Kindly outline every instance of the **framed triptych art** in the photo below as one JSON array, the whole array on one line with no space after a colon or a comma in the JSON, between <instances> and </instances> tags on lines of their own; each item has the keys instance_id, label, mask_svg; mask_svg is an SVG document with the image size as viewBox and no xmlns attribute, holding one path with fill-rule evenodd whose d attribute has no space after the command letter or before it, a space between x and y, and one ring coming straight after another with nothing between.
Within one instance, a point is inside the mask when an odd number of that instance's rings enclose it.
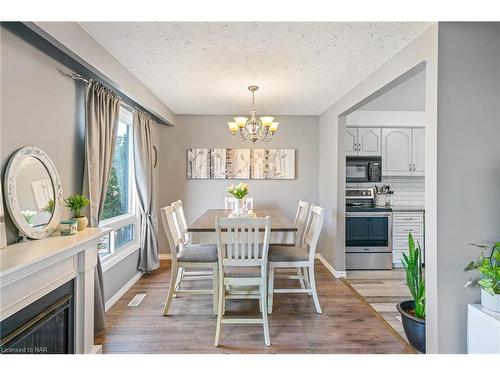
<instances>
[{"instance_id":1,"label":"framed triptych art","mask_svg":"<svg viewBox=\"0 0 500 375\"><path fill-rule=\"evenodd\" d=\"M295 159L295 149L232 149L210 148L191 148L187 150L187 179L194 179L295 179L295 172L296 168Z\"/></svg>"}]
</instances>

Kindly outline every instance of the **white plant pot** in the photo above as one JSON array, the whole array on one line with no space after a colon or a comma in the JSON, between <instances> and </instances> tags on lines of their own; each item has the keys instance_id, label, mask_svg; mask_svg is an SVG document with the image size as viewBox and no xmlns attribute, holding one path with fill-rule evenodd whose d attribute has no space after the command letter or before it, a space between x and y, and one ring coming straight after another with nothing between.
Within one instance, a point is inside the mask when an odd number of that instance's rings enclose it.
<instances>
[{"instance_id":1,"label":"white plant pot","mask_svg":"<svg viewBox=\"0 0 500 375\"><path fill-rule=\"evenodd\" d=\"M485 308L492 311L500 313L500 294L491 295L483 289L481 289L481 305Z\"/></svg>"}]
</instances>

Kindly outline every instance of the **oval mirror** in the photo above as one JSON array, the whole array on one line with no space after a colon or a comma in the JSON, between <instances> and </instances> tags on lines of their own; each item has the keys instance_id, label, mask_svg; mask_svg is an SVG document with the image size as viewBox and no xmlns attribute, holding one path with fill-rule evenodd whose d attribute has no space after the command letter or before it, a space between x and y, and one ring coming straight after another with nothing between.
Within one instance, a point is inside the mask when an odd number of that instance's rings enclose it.
<instances>
[{"instance_id":1,"label":"oval mirror","mask_svg":"<svg viewBox=\"0 0 500 375\"><path fill-rule=\"evenodd\" d=\"M62 191L60 179L54 164L44 151L35 147L26 147L17 151L10 160L5 175L5 185L6 203L10 216L22 235L34 239L44 238L52 233L58 226L62 208Z\"/></svg>"}]
</instances>

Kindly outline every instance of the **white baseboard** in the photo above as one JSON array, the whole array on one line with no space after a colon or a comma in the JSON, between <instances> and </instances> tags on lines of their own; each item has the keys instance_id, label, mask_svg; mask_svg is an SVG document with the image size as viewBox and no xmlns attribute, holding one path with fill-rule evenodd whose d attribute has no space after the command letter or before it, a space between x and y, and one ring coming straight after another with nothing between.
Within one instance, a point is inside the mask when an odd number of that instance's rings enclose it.
<instances>
[{"instance_id":1,"label":"white baseboard","mask_svg":"<svg viewBox=\"0 0 500 375\"><path fill-rule=\"evenodd\" d=\"M105 311L108 311L125 293L142 277L143 273L144 272L140 271L134 276L120 289L105 303Z\"/></svg>"},{"instance_id":2,"label":"white baseboard","mask_svg":"<svg viewBox=\"0 0 500 375\"><path fill-rule=\"evenodd\" d=\"M171 260L171 254L159 254L159 259L162 260Z\"/></svg>"},{"instance_id":3,"label":"white baseboard","mask_svg":"<svg viewBox=\"0 0 500 375\"><path fill-rule=\"evenodd\" d=\"M315 258L319 260L328 270L335 278L342 278L347 276L346 271L338 271L329 263L326 260L320 253L316 253L315 256Z\"/></svg>"}]
</instances>

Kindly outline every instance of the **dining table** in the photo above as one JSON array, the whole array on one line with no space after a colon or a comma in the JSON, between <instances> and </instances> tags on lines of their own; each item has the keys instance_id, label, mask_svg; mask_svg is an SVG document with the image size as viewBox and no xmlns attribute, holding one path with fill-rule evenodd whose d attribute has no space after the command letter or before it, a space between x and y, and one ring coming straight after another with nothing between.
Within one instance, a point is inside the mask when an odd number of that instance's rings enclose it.
<instances>
[{"instance_id":1,"label":"dining table","mask_svg":"<svg viewBox=\"0 0 500 375\"><path fill-rule=\"evenodd\" d=\"M273 244L294 245L297 229L291 219L278 209L256 209L251 212L257 217L265 217L270 216L271 220L270 238L268 243ZM210 209L205 212L190 225L188 225L188 232L193 243L208 244L212 244L217 243L217 236L215 226L215 221L216 217L224 218L229 217L232 212L230 209ZM222 240L224 243L224 233L222 233Z\"/></svg>"}]
</instances>

